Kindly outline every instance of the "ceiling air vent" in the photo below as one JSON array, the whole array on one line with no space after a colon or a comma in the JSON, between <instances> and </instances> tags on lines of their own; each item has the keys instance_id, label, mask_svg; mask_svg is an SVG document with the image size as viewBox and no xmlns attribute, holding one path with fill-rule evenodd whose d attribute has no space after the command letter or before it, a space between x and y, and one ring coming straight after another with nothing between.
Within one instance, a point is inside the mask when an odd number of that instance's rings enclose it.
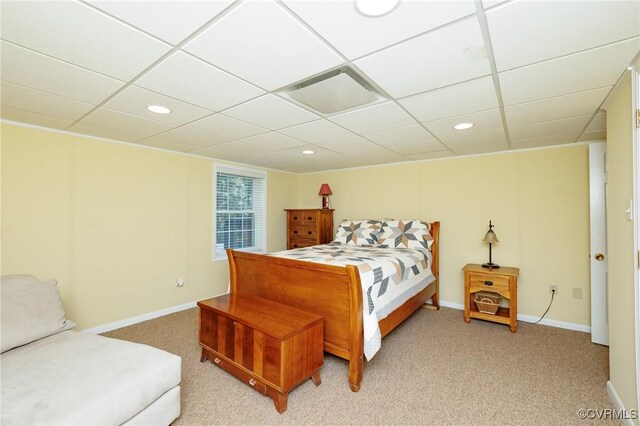
<instances>
[{"instance_id":1,"label":"ceiling air vent","mask_svg":"<svg viewBox=\"0 0 640 426\"><path fill-rule=\"evenodd\" d=\"M281 93L287 97L314 110L324 116L383 101L385 98L370 88L367 83L351 69L346 68L333 71L298 84L285 90Z\"/></svg>"}]
</instances>

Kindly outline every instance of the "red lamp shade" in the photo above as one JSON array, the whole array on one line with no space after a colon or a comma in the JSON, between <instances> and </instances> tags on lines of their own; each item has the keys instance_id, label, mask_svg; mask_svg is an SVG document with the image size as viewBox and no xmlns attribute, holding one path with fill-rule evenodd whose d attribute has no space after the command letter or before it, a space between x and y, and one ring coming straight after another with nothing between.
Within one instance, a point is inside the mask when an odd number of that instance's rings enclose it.
<instances>
[{"instance_id":1,"label":"red lamp shade","mask_svg":"<svg viewBox=\"0 0 640 426\"><path fill-rule=\"evenodd\" d=\"M328 195L332 195L332 192L328 184L327 183L323 183L325 184L322 184L320 189L319 191L319 195L323 195L324 196Z\"/></svg>"}]
</instances>

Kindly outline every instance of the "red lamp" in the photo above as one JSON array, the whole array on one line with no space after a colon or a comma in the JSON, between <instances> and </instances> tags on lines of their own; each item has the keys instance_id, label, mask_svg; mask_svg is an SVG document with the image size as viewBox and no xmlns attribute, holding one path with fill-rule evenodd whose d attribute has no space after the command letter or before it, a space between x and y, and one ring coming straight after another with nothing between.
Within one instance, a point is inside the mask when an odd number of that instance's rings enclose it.
<instances>
[{"instance_id":1,"label":"red lamp","mask_svg":"<svg viewBox=\"0 0 640 426\"><path fill-rule=\"evenodd\" d=\"M329 200L328 195L332 195L332 191L327 183L323 183L325 184L322 184L320 189L319 191L319 195L322 195L322 208L324 209L328 209L329 207Z\"/></svg>"}]
</instances>

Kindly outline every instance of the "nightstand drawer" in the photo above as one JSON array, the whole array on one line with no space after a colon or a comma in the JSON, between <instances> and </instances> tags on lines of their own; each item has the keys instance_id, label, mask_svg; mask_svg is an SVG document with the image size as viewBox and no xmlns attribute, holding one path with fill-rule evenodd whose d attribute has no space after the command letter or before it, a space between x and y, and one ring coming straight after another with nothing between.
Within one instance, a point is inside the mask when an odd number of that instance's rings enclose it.
<instances>
[{"instance_id":1,"label":"nightstand drawer","mask_svg":"<svg viewBox=\"0 0 640 426\"><path fill-rule=\"evenodd\" d=\"M492 274L470 273L470 281L471 291L474 292L478 289L490 291L509 291L509 278L505 276L496 275Z\"/></svg>"}]
</instances>

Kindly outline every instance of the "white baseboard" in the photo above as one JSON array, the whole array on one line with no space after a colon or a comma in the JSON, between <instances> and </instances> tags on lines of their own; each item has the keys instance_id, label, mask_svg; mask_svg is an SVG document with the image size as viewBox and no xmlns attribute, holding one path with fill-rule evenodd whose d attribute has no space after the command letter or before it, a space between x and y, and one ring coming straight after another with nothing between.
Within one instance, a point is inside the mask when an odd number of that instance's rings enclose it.
<instances>
[{"instance_id":1,"label":"white baseboard","mask_svg":"<svg viewBox=\"0 0 640 426\"><path fill-rule=\"evenodd\" d=\"M571 323L548 319L544 319L538 324L559 328L566 329L588 333L592 332L591 331L591 327L586 325ZM462 304L440 300L440 305L442 306L460 310L464 310L464 305ZM535 322L540 318L527 315L518 314L516 319L526 322L531 323Z\"/></svg>"},{"instance_id":2,"label":"white baseboard","mask_svg":"<svg viewBox=\"0 0 640 426\"><path fill-rule=\"evenodd\" d=\"M95 334L99 334L132 325L142 322L178 312L192 308L196 306L197 301L193 301L187 303L144 314L118 321L83 330L81 331ZM220 295L212 296L210 297L215 297Z\"/></svg>"},{"instance_id":3,"label":"white baseboard","mask_svg":"<svg viewBox=\"0 0 640 426\"><path fill-rule=\"evenodd\" d=\"M622 401L616 391L611 381L607 381L607 386L606 384L607 391L614 405L616 410L620 412L627 412ZM635 426L635 423L631 419L627 418L621 418L623 419L618 419L623 425L628 426Z\"/></svg>"}]
</instances>

